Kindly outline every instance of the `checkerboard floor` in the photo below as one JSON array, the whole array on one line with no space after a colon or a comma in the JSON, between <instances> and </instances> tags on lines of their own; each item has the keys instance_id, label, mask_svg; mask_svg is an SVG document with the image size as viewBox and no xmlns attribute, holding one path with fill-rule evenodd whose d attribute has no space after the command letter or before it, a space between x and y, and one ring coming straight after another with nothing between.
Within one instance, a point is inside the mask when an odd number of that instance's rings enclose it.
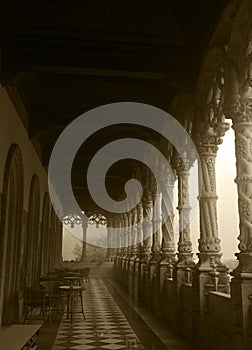
<instances>
[{"instance_id":1,"label":"checkerboard floor","mask_svg":"<svg viewBox=\"0 0 252 350\"><path fill-rule=\"evenodd\" d=\"M66 349L73 350L83 350L94 349L113 350L132 349L143 350L144 348L125 317L109 292L102 280L97 278L91 280L83 294L84 310L86 319L85 321L81 313L75 313L72 324L68 318L64 315L60 324L55 341L51 350L62 350ZM76 312L79 306L76 302Z\"/></svg>"}]
</instances>

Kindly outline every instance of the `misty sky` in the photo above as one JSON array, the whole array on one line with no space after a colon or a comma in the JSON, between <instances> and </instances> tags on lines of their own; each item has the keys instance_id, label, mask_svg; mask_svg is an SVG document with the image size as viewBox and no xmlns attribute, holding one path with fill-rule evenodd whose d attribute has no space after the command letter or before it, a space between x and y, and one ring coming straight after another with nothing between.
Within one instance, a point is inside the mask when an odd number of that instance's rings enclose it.
<instances>
[{"instance_id":1,"label":"misty sky","mask_svg":"<svg viewBox=\"0 0 252 350\"><path fill-rule=\"evenodd\" d=\"M235 159L234 136L234 131L230 128L223 139L223 144L220 145L216 162L217 188L217 193L218 197L217 206L219 236L221 240L221 244L223 256L224 259L230 259L235 258L233 253L238 252L238 241L237 239L239 232L238 208L236 184L233 182L236 176ZM64 231L63 258L67 260L73 259L74 257L72 253L75 244L80 244L79 239ZM198 252L198 245L197 241L199 237L199 222L198 203L196 208L193 209L193 218L191 224L191 234L194 253ZM174 200L175 222L178 222L178 214L176 209L177 203L177 191L174 192ZM89 225L88 230L88 235L96 235L96 231L95 227ZM195 187L194 182L194 174L191 175L190 184L191 188ZM101 227L98 231L105 235L106 231L105 227ZM175 225L176 237L176 241L178 238L178 225ZM78 232L80 238L82 235L80 225ZM177 187L177 183L175 183L175 188Z\"/></svg>"}]
</instances>

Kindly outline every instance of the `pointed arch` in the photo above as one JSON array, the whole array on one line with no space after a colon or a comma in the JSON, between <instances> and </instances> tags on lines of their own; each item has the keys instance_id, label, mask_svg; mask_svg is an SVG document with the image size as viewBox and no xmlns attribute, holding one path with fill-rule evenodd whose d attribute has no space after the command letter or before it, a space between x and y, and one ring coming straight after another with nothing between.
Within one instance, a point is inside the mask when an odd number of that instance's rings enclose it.
<instances>
[{"instance_id":1,"label":"pointed arch","mask_svg":"<svg viewBox=\"0 0 252 350\"><path fill-rule=\"evenodd\" d=\"M1 232L0 233L0 284L1 288L0 299L0 321L1 325L6 325L18 321L19 310L18 301L18 295L20 283L19 279L21 277L19 273L20 258L22 246L23 243L21 238L22 234L22 220L23 210L24 188L24 178L22 154L18 145L14 144L10 147L5 165L3 184L2 197Z\"/></svg>"}]
</instances>

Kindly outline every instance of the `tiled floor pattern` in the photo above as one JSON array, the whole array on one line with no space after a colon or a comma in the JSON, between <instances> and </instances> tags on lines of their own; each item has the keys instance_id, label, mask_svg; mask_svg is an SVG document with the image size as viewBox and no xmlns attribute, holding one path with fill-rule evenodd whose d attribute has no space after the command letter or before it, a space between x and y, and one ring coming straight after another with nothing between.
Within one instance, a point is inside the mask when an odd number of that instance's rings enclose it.
<instances>
[{"instance_id":1,"label":"tiled floor pattern","mask_svg":"<svg viewBox=\"0 0 252 350\"><path fill-rule=\"evenodd\" d=\"M87 350L92 349L115 350L132 349L143 350L143 347L127 320L114 300L101 279L91 279L87 289L83 292L84 302L84 307L86 319L85 321L82 315L78 313L74 314L74 319L72 323L67 319L65 315L63 317L53 346L51 350L62 350L66 349L71 350ZM75 308L79 308L77 304Z\"/></svg>"}]
</instances>

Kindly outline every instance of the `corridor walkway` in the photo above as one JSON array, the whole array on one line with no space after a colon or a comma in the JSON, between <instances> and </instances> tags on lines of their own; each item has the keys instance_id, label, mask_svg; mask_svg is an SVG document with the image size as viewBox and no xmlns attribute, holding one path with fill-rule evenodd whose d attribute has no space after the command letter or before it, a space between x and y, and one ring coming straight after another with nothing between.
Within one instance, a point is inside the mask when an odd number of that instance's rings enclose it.
<instances>
[{"instance_id":1,"label":"corridor walkway","mask_svg":"<svg viewBox=\"0 0 252 350\"><path fill-rule=\"evenodd\" d=\"M72 323L64 315L60 324L54 344L51 350L60 350L67 349L72 350L107 349L111 350L128 349L136 349L140 350L144 348L140 341L112 296L106 286L102 279L92 279L83 294L84 298L84 308L86 320L84 320L81 313L76 313Z\"/></svg>"}]
</instances>

